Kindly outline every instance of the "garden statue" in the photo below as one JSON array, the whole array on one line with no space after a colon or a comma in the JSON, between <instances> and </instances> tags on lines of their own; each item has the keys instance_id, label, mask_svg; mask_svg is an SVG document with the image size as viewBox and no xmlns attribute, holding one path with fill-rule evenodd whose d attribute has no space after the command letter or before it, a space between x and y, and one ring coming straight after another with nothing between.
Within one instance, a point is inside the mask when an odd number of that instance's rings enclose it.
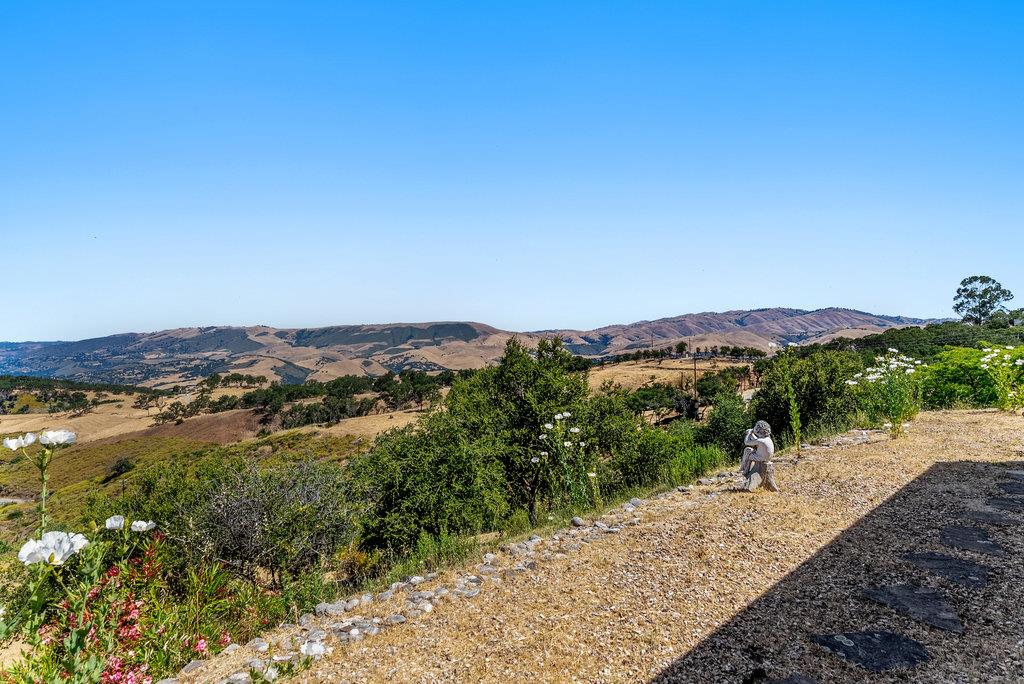
<instances>
[{"instance_id":1,"label":"garden statue","mask_svg":"<svg viewBox=\"0 0 1024 684\"><path fill-rule=\"evenodd\" d=\"M741 473L746 479L745 490L754 491L762 486L774 492L780 491L774 479L774 466L771 460L774 454L774 446L771 436L771 430L768 423L762 420L756 423L754 428L746 431L744 441L745 446L740 468Z\"/></svg>"}]
</instances>

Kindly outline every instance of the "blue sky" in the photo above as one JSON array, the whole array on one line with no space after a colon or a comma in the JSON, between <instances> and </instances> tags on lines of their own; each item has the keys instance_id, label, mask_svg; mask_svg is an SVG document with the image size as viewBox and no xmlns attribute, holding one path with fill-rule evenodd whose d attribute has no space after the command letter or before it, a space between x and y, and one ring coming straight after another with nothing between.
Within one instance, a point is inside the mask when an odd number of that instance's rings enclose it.
<instances>
[{"instance_id":1,"label":"blue sky","mask_svg":"<svg viewBox=\"0 0 1024 684\"><path fill-rule=\"evenodd\" d=\"M260 323L281 326L428 320L478 320L508 329L585 328L697 311L774 306L845 306L883 313L946 317L957 281L970 274L989 273L1024 299L1024 40L1024 3L864 2L507 2L503 3L177 2L5 3L0 12L0 231L5 291L0 340L65 339L192 325Z\"/></svg>"}]
</instances>

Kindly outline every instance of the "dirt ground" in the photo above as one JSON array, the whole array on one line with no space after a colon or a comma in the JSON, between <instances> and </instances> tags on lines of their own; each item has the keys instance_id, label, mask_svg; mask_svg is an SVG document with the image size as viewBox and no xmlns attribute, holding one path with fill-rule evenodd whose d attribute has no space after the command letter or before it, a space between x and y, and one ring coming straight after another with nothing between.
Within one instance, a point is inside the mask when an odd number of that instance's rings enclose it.
<instances>
[{"instance_id":1,"label":"dirt ground","mask_svg":"<svg viewBox=\"0 0 1024 684\"><path fill-rule=\"evenodd\" d=\"M1024 513L1004 513L1013 525L988 528L993 540L1007 550L1003 557L984 557L939 546L940 529L971 511L983 511L1010 469L1024 467L1024 420L989 410L923 413L897 441L875 432L870 441L850 444L864 434L778 459L781 494L739 492L730 473L643 503L634 512L607 513L602 520L622 528L618 534L604 534L595 526L563 531L540 542L541 555L534 568L483 582L479 596L440 601L433 611L351 644L327 640L334 650L293 680L303 682L637 682L760 682L799 674L817 682L1024 682L1024 624L1019 618L1019 589L1024 541L1019 533ZM913 669L873 675L815 644L818 634L888 629L915 639L926 648L931 660ZM935 629L863 597L866 588L908 580L941 589L964 623L962 635ZM901 559L907 551L942 551L991 565L993 578L985 588L969 591L921 571ZM255 654L245 648L180 681L215 681L236 671ZM476 564L446 573L419 588L434 588L481 571ZM362 616L385 616L401 609L398 598L360 608ZM509 555L501 552L494 564L511 564ZM330 630L330 617L313 624Z\"/></svg>"}]
</instances>

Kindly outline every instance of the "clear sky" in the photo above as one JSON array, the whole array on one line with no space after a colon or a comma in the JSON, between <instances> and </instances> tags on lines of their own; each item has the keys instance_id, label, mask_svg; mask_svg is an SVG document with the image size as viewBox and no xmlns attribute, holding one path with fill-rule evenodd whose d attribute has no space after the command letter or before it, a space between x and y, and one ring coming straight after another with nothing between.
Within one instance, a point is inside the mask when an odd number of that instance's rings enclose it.
<instances>
[{"instance_id":1,"label":"clear sky","mask_svg":"<svg viewBox=\"0 0 1024 684\"><path fill-rule=\"evenodd\" d=\"M845 306L881 313L947 317L958 280L974 273L991 274L1024 298L1024 2L549 2L34 2L24 0L0 6L0 241L3 289L0 340L67 339L191 325L262 324L291 327L365 322L477 320L508 329L585 328L699 311L740 308Z\"/></svg>"}]
</instances>

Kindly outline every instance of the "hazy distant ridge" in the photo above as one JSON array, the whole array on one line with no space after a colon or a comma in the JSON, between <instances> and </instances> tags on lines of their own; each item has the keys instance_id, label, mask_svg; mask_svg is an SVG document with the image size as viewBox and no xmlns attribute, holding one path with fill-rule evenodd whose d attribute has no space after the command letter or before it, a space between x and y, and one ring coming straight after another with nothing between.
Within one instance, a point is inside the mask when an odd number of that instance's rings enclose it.
<instances>
[{"instance_id":1,"label":"hazy distant ridge","mask_svg":"<svg viewBox=\"0 0 1024 684\"><path fill-rule=\"evenodd\" d=\"M574 353L593 356L612 355L650 346L663 347L685 339L691 346L743 345L767 349L774 343L821 341L841 335L855 337L894 327L925 324L925 319L874 314L843 308L829 308L812 311L787 308L770 308L745 311L707 312L602 327L594 330L555 330L514 333L471 321L332 326L316 328L283 329L264 326L184 328L147 333L126 333L72 342L0 343L0 373L24 374L142 384L183 382L212 373L235 371L262 375L292 383L311 378L325 380L345 374L376 374L409 368L430 370L480 367L494 361L512 334L530 341L553 335L560 336Z\"/></svg>"}]
</instances>

